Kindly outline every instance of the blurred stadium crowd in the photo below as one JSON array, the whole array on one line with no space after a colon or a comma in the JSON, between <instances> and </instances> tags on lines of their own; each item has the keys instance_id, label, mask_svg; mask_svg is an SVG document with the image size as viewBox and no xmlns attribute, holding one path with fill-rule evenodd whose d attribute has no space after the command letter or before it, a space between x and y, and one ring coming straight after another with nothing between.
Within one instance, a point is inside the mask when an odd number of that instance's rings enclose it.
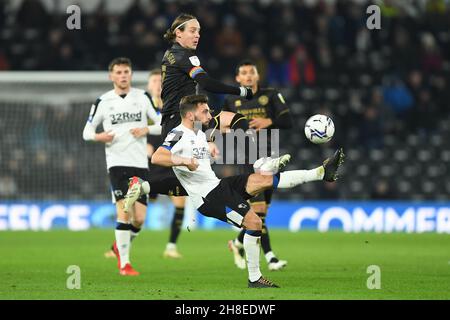
<instances>
[{"instance_id":1,"label":"blurred stadium crowd","mask_svg":"<svg viewBox=\"0 0 450 320\"><path fill-rule=\"evenodd\" d=\"M204 66L213 77L232 83L234 65L243 58L251 58L258 66L264 84L281 89L289 104L296 128L281 134L281 149L294 155L293 167L312 167L334 146L342 145L348 152L341 184L305 184L295 192L277 193L277 198L308 199L381 199L448 200L450 181L444 177L450 173L450 3L444 0L414 1L375 1L381 8L381 30L368 30L366 25L368 1L271 1L123 1L129 4L120 12L108 10L107 1L92 1L95 7L85 13L82 4L82 30L69 30L65 27L68 14L63 10L49 9L48 1L25 0L12 8L12 1L0 0L0 70L105 70L110 60L118 55L131 57L135 70L147 70L158 65L167 46L161 37L171 21L181 12L191 12L199 18L202 30L198 54ZM89 106L75 106L70 113L49 108L48 112L24 114L37 128L27 130L32 142L22 150L13 147L15 138L6 121L0 122L1 163L0 198L17 198L16 190L31 199L62 198L78 199L101 198L106 194L104 163L88 174L97 176L100 183L94 187L82 183L83 170L93 146L74 147L62 140L56 143L59 134L72 139L80 137ZM314 113L324 113L332 116L336 126L336 137L324 147L314 146L304 139L303 126L307 118ZM65 188L40 185L28 191L30 176L59 175L67 184ZM39 148L39 137L43 137L41 143L66 150L64 161L54 159ZM3 151L13 148L8 157ZM37 151L28 156L29 149ZM221 96L213 102L220 103Z\"/></svg>"}]
</instances>

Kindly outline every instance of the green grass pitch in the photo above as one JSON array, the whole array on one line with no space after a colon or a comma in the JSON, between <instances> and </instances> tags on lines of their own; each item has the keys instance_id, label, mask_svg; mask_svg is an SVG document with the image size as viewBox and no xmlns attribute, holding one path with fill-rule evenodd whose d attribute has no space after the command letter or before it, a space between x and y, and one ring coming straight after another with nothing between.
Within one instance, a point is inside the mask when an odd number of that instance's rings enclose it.
<instances>
[{"instance_id":1,"label":"green grass pitch","mask_svg":"<svg viewBox=\"0 0 450 320\"><path fill-rule=\"evenodd\" d=\"M184 257L180 260L168 260L161 257L168 235L168 231L143 231L133 244L132 257L133 266L142 274L138 277L119 277L115 260L103 258L103 254L113 238L114 230L95 230L84 232L53 231L47 232L0 232L0 299L232 299L450 299L450 236L443 234L360 234L304 232L293 233L281 230L271 230L272 246L280 258L288 260L288 266L280 272L268 272L265 260L261 259L263 274L279 285L281 289L247 289L247 271L235 268L226 242L237 233L230 229L215 231L183 231L180 237L179 248ZM66 289L66 281L69 276L66 272L68 265L78 265L81 270L81 289ZM371 265L378 265L381 270L381 289L369 290L366 285L369 275L366 268Z\"/></svg>"}]
</instances>

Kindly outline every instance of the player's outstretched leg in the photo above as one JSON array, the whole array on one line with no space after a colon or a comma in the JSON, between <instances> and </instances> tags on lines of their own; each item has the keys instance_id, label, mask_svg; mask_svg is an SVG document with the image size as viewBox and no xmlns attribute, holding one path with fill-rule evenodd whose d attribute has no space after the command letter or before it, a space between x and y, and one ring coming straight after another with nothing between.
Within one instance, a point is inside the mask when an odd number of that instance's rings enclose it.
<instances>
[{"instance_id":1,"label":"player's outstretched leg","mask_svg":"<svg viewBox=\"0 0 450 320\"><path fill-rule=\"evenodd\" d=\"M326 159L323 163L324 171L324 175L323 180L325 181L332 182L337 180L338 178L337 171L344 161L345 155L343 151L343 148L339 148L334 154L331 158Z\"/></svg>"},{"instance_id":2,"label":"player's outstretched leg","mask_svg":"<svg viewBox=\"0 0 450 320\"><path fill-rule=\"evenodd\" d=\"M333 156L329 158L324 161L322 166L309 170L291 170L282 172L277 174L273 176L273 189L282 188L292 188L299 185L307 182L316 181L320 181L320 180L332 182L338 180L338 171L339 167L343 164L345 156L342 148L339 148L334 154ZM250 194L254 194L251 191Z\"/></svg>"},{"instance_id":3,"label":"player's outstretched leg","mask_svg":"<svg viewBox=\"0 0 450 320\"><path fill-rule=\"evenodd\" d=\"M290 154L286 154L276 158L268 157L261 158L256 161L253 166L256 173L265 174L275 174L284 169L289 162L291 158Z\"/></svg>"}]
</instances>

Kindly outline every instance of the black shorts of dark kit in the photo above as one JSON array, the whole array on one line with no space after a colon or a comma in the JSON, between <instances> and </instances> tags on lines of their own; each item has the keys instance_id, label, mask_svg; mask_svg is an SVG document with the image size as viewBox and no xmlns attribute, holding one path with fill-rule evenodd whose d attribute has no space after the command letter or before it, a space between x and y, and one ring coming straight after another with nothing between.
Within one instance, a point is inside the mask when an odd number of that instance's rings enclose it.
<instances>
[{"instance_id":1,"label":"black shorts of dark kit","mask_svg":"<svg viewBox=\"0 0 450 320\"><path fill-rule=\"evenodd\" d=\"M114 195L116 202L124 198L128 190L129 179L136 176L144 180L148 181L150 176L148 169L132 167L119 166L115 166L108 169L112 191ZM143 205L147 205L147 195L142 195L137 201L143 204Z\"/></svg>"},{"instance_id":2,"label":"black shorts of dark kit","mask_svg":"<svg viewBox=\"0 0 450 320\"><path fill-rule=\"evenodd\" d=\"M215 218L225 222L230 223L238 227L242 226L227 217L227 213L233 210L243 217L247 214L250 209L250 205L248 204L247 200L253 197L246 192L246 185L250 174L240 175L232 176L221 179L219 185L209 192L208 194L204 199L204 204L198 208L199 212L206 216Z\"/></svg>"},{"instance_id":3,"label":"black shorts of dark kit","mask_svg":"<svg viewBox=\"0 0 450 320\"><path fill-rule=\"evenodd\" d=\"M269 189L259 193L255 196L249 200L250 204L255 204L264 203L268 205L272 202L271 201L273 193L273 189Z\"/></svg>"},{"instance_id":4,"label":"black shorts of dark kit","mask_svg":"<svg viewBox=\"0 0 450 320\"><path fill-rule=\"evenodd\" d=\"M149 181L150 185L150 195L151 195L162 194L170 196L187 196L188 194L175 175L172 170L172 176L167 169L165 177L162 178L155 176L150 175ZM171 168L167 168L171 170Z\"/></svg>"},{"instance_id":5,"label":"black shorts of dark kit","mask_svg":"<svg viewBox=\"0 0 450 320\"><path fill-rule=\"evenodd\" d=\"M172 168L155 165L150 163L149 166L150 176L149 180L151 187L149 199L156 200L159 194L163 194L171 196L183 196L188 195L184 189L181 184L176 177L174 172Z\"/></svg>"}]
</instances>

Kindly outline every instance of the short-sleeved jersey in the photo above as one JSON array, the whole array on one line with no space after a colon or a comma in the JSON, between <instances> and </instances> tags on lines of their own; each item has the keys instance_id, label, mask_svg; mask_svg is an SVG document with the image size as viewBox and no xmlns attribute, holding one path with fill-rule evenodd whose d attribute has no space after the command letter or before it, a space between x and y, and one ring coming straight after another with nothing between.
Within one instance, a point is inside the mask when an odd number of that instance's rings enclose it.
<instances>
[{"instance_id":1,"label":"short-sleeved jersey","mask_svg":"<svg viewBox=\"0 0 450 320\"><path fill-rule=\"evenodd\" d=\"M200 130L196 132L180 124L168 134L162 146L170 151L175 155L188 158L194 158L198 160L199 165L196 171L191 171L185 166L176 166L172 167L175 174L178 179L191 198L196 208L200 207L203 203L203 198L213 189L218 185L220 181L215 174L211 167L209 148L205 133Z\"/></svg>"},{"instance_id":2,"label":"short-sleeved jersey","mask_svg":"<svg viewBox=\"0 0 450 320\"><path fill-rule=\"evenodd\" d=\"M86 126L91 126L94 130L102 123L105 132L112 130L114 134L114 139L109 143L105 144L106 163L108 169L115 166L123 166L141 168L148 168L147 152L146 145L146 135L136 139L129 131L133 128L147 127L150 118L154 123L160 123L160 116L157 115L149 99L149 95L143 90L131 88L128 94L123 97L118 95L112 90L102 95L92 106Z\"/></svg>"},{"instance_id":3,"label":"short-sleeved jersey","mask_svg":"<svg viewBox=\"0 0 450 320\"><path fill-rule=\"evenodd\" d=\"M162 115L178 113L179 111L179 103L184 96L196 94L197 92L197 84L193 78L199 73L204 72L203 68L201 67L199 58L196 55L195 51L181 47L177 42L172 47L165 52L162 62L162 90L161 95L163 102Z\"/></svg>"}]
</instances>

